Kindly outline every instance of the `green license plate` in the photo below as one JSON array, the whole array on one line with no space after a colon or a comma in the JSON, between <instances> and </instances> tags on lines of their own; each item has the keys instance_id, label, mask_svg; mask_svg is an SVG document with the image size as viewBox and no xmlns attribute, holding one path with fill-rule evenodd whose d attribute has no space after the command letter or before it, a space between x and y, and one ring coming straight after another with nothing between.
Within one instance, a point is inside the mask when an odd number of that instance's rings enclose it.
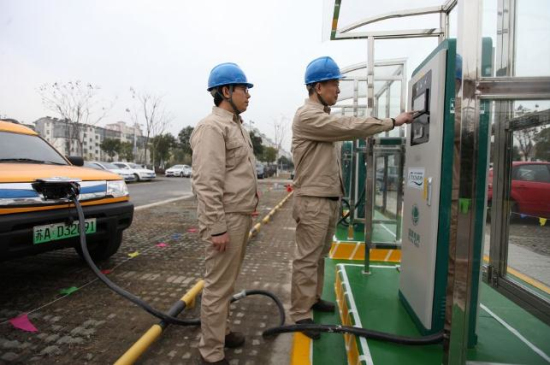
<instances>
[{"instance_id":1,"label":"green license plate","mask_svg":"<svg viewBox=\"0 0 550 365\"><path fill-rule=\"evenodd\" d=\"M38 226L33 227L33 243L38 244L78 236L79 234L78 220L69 225L62 223ZM96 232L96 218L85 220L85 224L86 234L91 234Z\"/></svg>"}]
</instances>

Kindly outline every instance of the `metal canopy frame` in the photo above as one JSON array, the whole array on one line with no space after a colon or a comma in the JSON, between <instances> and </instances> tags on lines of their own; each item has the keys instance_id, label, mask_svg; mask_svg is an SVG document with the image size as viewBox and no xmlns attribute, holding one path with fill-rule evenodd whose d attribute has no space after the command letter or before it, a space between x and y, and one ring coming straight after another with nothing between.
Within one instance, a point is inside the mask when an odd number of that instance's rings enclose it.
<instances>
[{"instance_id":1,"label":"metal canopy frame","mask_svg":"<svg viewBox=\"0 0 550 365\"><path fill-rule=\"evenodd\" d=\"M477 295L473 290L472 278L475 266L481 264L473 260L475 245L475 222L485 219L485 214L479 216L478 204L486 205L486 200L482 203L476 200L476 175L481 162L487 156L481 156L478 148L480 136L487 135L480 128L479 118L481 100L490 100L494 102L495 118L494 133L495 145L494 164L495 176L509 176L509 120L513 113L513 100L550 100L550 77L515 77L516 21L516 0L498 0L495 77L481 77L482 2L478 0L449 0L440 6L392 12L372 17L338 29L338 22L342 0L334 0L330 40L366 39L368 46L368 65L374 65L374 41L383 39L439 37L440 42L449 36L449 13L458 6L457 58L462 58L462 77L455 96L455 128L456 132L451 215L449 265L447 290L443 364L466 365L469 328L476 323L471 309ZM485 277L495 289L534 313L550 313L550 305L503 275L502 270L507 264L508 218L505 207L508 180L497 178L493 182L493 196L500 198L501 206L492 205L492 218L490 258ZM440 13L440 27L435 28L374 32L351 32L365 25L390 19ZM374 106L374 68L367 69L368 95L368 107L371 112ZM471 201L470 210L458 211L458 199ZM367 187L373 187L372 171L367 171ZM367 150L373 147L372 137L367 144ZM366 161L373 168L373 159ZM367 211L367 222L372 220Z\"/></svg>"},{"instance_id":2,"label":"metal canopy frame","mask_svg":"<svg viewBox=\"0 0 550 365\"><path fill-rule=\"evenodd\" d=\"M448 15L456 5L458 0L449 0L444 4L439 6L411 9L392 12L364 19L346 26L339 29L338 24L339 17L342 0L335 0L334 2L331 32L330 40L363 39L367 38L382 39L417 38L422 37L439 37L444 39L449 35L448 19ZM440 14L440 28L413 29L409 30L391 31L359 32L351 32L351 31L366 25L372 24L386 20L391 19L424 15L430 14Z\"/></svg>"}]
</instances>

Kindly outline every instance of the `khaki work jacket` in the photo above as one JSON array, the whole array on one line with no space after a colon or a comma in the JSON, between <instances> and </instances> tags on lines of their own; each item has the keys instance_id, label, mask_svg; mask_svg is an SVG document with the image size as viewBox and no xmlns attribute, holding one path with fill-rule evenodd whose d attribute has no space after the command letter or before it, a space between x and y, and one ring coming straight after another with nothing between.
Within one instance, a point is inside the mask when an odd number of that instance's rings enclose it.
<instances>
[{"instance_id":1,"label":"khaki work jacket","mask_svg":"<svg viewBox=\"0 0 550 365\"><path fill-rule=\"evenodd\" d=\"M258 201L255 159L249 134L242 126L242 120L234 114L218 107L213 107L212 113L198 123L190 139L193 152L193 170L192 181L193 189L198 199L198 216L199 222L207 227L208 236L221 234L227 231L225 213L241 213L250 214L255 211Z\"/></svg>"},{"instance_id":2,"label":"khaki work jacket","mask_svg":"<svg viewBox=\"0 0 550 365\"><path fill-rule=\"evenodd\" d=\"M389 131L394 127L391 119L344 117L330 116L330 109L319 103L306 99L305 104L296 111L292 127L292 150L295 169L294 187L298 196L333 197L343 197L344 191L340 161L340 144L335 142L365 138L384 131Z\"/></svg>"}]
</instances>

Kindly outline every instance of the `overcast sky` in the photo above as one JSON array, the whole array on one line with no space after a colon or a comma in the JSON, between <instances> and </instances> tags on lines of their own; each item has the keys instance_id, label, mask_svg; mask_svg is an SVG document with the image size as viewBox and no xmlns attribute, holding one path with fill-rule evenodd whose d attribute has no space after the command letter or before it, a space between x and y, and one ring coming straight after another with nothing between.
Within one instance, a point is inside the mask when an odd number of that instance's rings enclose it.
<instances>
[{"instance_id":1,"label":"overcast sky","mask_svg":"<svg viewBox=\"0 0 550 365\"><path fill-rule=\"evenodd\" d=\"M216 64L229 61L238 63L255 86L251 91L250 107L243 117L269 136L273 136L273 121L284 117L290 124L295 111L306 96L303 80L305 68L314 57L330 55L343 67L367 60L367 40L328 41L327 27L332 9L327 9L323 0L182 1L104 0L0 0L0 115L28 122L53 113L44 109L36 89L42 84L77 80L101 86L100 97L106 100L116 100L114 107L101 124L129 119L125 109L133 107L129 89L164 95L165 108L176 117L168 130L175 135L185 126L193 126L211 111L212 97L205 91L209 72ZM437 44L435 38L427 39L385 41L377 43L376 59L408 57L409 74ZM344 0L339 27L367 17L395 10L410 8L413 2L397 0L374 1L370 0L352 1ZM419 20L393 20L377 29L418 28L438 25L438 18L432 16ZM414 6L443 4L444 0L415 0ZM549 16L543 17L542 34L548 35ZM485 7L496 11L496 0L488 0ZM548 11L548 0L530 0L545 5ZM290 131L285 146L290 144ZM496 20L496 13L489 18Z\"/></svg>"}]
</instances>

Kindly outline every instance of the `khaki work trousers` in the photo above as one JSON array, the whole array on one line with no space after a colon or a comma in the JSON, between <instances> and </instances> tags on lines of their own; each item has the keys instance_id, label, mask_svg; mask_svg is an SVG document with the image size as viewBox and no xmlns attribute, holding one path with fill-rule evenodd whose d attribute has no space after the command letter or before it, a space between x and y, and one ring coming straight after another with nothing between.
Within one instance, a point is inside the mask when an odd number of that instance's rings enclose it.
<instances>
[{"instance_id":1,"label":"khaki work trousers","mask_svg":"<svg viewBox=\"0 0 550 365\"><path fill-rule=\"evenodd\" d=\"M325 198L302 196L296 196L293 209L293 218L297 221L296 234L296 244L293 265L291 288L291 301L290 316L294 322L305 319L313 318L311 308L321 297L324 281L324 260L330 250L339 214L340 202Z\"/></svg>"},{"instance_id":2,"label":"khaki work trousers","mask_svg":"<svg viewBox=\"0 0 550 365\"><path fill-rule=\"evenodd\" d=\"M202 334L199 346L200 355L208 362L220 361L225 357L224 352L225 335L230 332L229 323L229 310L230 300L233 294L235 283L241 268L252 223L252 215L235 213L226 213L226 221L230 240L229 245L224 252L217 251L212 244L205 227L201 226L201 237L205 245L205 265L204 286L201 304L201 328Z\"/></svg>"}]
</instances>

